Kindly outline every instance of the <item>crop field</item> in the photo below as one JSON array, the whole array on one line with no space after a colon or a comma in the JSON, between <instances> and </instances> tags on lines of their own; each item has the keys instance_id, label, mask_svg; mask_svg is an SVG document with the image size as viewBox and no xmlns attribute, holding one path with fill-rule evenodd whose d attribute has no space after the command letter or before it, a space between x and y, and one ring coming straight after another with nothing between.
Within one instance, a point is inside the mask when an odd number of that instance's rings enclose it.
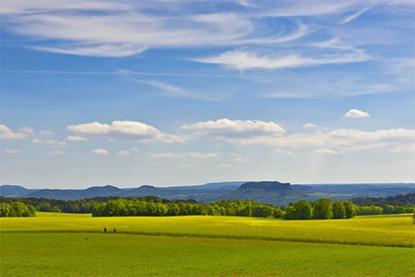
<instances>
[{"instance_id":1,"label":"crop field","mask_svg":"<svg viewBox=\"0 0 415 277\"><path fill-rule=\"evenodd\" d=\"M169 276L335 276L415 276L415 228L410 215L390 216L357 217L349 220L305 221L285 221L281 220L234 217L191 216L187 217L111 217L93 218L89 215L76 215L45 213L40 213L34 218L0 218L0 276ZM111 232L103 233L104 226ZM117 232L113 233L115 227Z\"/></svg>"}]
</instances>

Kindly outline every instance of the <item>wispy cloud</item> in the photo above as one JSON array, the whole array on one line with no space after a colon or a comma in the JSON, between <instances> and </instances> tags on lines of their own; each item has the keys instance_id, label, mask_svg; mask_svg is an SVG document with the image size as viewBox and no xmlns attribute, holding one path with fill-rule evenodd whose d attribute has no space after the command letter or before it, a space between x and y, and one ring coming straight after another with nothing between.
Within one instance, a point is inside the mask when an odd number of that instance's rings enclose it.
<instances>
[{"instance_id":1,"label":"wispy cloud","mask_svg":"<svg viewBox=\"0 0 415 277\"><path fill-rule=\"evenodd\" d=\"M45 40L32 45L34 49L51 52L85 56L116 57L123 57L138 54L150 48L183 47L195 47L282 43L298 39L307 34L307 27L300 23L295 24L297 28L260 35L263 30L255 16L231 11L226 12L202 11L192 14L178 1L169 2L163 1L157 1L145 3L137 2L99 1L73 2L64 0L58 5L52 1L43 1L37 6L25 1L20 1L15 5L1 3L0 7L7 18L5 29L26 37L34 37Z\"/></svg>"},{"instance_id":2,"label":"wispy cloud","mask_svg":"<svg viewBox=\"0 0 415 277\"><path fill-rule=\"evenodd\" d=\"M345 24L350 22L356 19L368 11L372 8L374 7L372 6L368 6L364 8L363 8L352 14L344 18L340 23L341 24Z\"/></svg>"},{"instance_id":3,"label":"wispy cloud","mask_svg":"<svg viewBox=\"0 0 415 277\"><path fill-rule=\"evenodd\" d=\"M185 88L156 80L146 80L134 79L135 82L147 85L157 89L163 95L168 97L179 98L183 98L200 100L209 101L214 101L218 100L218 99L200 92L195 91L191 91Z\"/></svg>"},{"instance_id":4,"label":"wispy cloud","mask_svg":"<svg viewBox=\"0 0 415 277\"><path fill-rule=\"evenodd\" d=\"M79 142L88 141L88 139L84 137L78 136L67 136L67 138L65 138L69 141L74 142Z\"/></svg>"},{"instance_id":5,"label":"wispy cloud","mask_svg":"<svg viewBox=\"0 0 415 277\"><path fill-rule=\"evenodd\" d=\"M22 154L22 151L21 150L13 149L6 149L3 151L7 154L12 155L18 155Z\"/></svg>"},{"instance_id":6,"label":"wispy cloud","mask_svg":"<svg viewBox=\"0 0 415 277\"><path fill-rule=\"evenodd\" d=\"M218 64L239 70L254 69L275 69L294 68L315 66L329 64L338 64L360 62L368 60L369 56L362 51L342 54L324 55L317 57L306 57L299 54L280 55L263 55L253 52L237 50L228 51L215 56L198 58L192 60L203 63Z\"/></svg>"},{"instance_id":7,"label":"wispy cloud","mask_svg":"<svg viewBox=\"0 0 415 277\"><path fill-rule=\"evenodd\" d=\"M212 153L190 152L164 152L160 153L155 153L151 154L151 158L158 159L172 159L183 158L204 159L215 159L219 157L220 156L216 153Z\"/></svg>"}]
</instances>

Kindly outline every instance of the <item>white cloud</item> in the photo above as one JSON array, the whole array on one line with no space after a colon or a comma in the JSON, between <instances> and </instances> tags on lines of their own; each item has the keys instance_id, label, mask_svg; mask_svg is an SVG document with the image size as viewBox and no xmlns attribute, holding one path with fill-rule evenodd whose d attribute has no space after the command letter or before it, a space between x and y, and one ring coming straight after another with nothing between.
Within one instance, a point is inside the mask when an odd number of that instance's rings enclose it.
<instances>
[{"instance_id":1,"label":"white cloud","mask_svg":"<svg viewBox=\"0 0 415 277\"><path fill-rule=\"evenodd\" d=\"M306 150L322 154L329 154L360 151L373 150L392 152L398 152L404 144L408 149L412 149L415 142L415 130L409 129L384 129L373 131L368 131L352 129L338 129L308 133L300 133L286 134L285 130L275 123L260 121L219 119L221 120L200 122L181 126L183 130L191 132L194 137L212 139L216 139L237 145L265 145L273 147L282 151Z\"/></svg>"},{"instance_id":2,"label":"white cloud","mask_svg":"<svg viewBox=\"0 0 415 277\"><path fill-rule=\"evenodd\" d=\"M231 51L227 51L215 56L196 58L192 60L203 63L218 64L239 70L254 69L275 69L294 68L314 66L329 64L336 64L360 62L368 60L370 58L362 51L353 51L345 53L329 54L313 57L305 57L299 54L279 55L263 55L250 51L233 50Z\"/></svg>"},{"instance_id":3,"label":"white cloud","mask_svg":"<svg viewBox=\"0 0 415 277\"><path fill-rule=\"evenodd\" d=\"M308 129L317 127L315 124L311 123L306 123L301 127Z\"/></svg>"},{"instance_id":4,"label":"white cloud","mask_svg":"<svg viewBox=\"0 0 415 277\"><path fill-rule=\"evenodd\" d=\"M167 134L163 133L155 127L140 122L134 121L114 121L110 124L108 124L97 122L88 123L72 125L67 126L67 131L74 133L86 135L109 136L113 135L118 136L130 137L136 139L144 141L159 141L169 143L180 143L185 142L186 138L179 136L171 134Z\"/></svg>"},{"instance_id":5,"label":"white cloud","mask_svg":"<svg viewBox=\"0 0 415 277\"><path fill-rule=\"evenodd\" d=\"M273 122L268 122L257 120L231 120L226 118L224 119L220 119L213 121L206 121L182 126L181 129L192 132L194 136L199 136L211 138L219 138L224 140L242 144L246 144L252 141L257 141L269 137L276 137L280 136L285 132L284 128Z\"/></svg>"},{"instance_id":6,"label":"white cloud","mask_svg":"<svg viewBox=\"0 0 415 277\"><path fill-rule=\"evenodd\" d=\"M346 118L351 118L355 119L364 118L370 117L370 114L367 112L360 110L356 109L352 109L348 111L344 114L345 119Z\"/></svg>"},{"instance_id":7,"label":"white cloud","mask_svg":"<svg viewBox=\"0 0 415 277\"><path fill-rule=\"evenodd\" d=\"M338 154L338 152L334 150L328 148L324 148L322 149L317 149L313 151L313 153L320 154L327 154L331 155Z\"/></svg>"},{"instance_id":8,"label":"white cloud","mask_svg":"<svg viewBox=\"0 0 415 277\"><path fill-rule=\"evenodd\" d=\"M53 145L57 147L65 147L66 145L66 143L62 141L58 141L53 139L45 139L33 138L32 141L32 143L39 144L46 144Z\"/></svg>"},{"instance_id":9,"label":"white cloud","mask_svg":"<svg viewBox=\"0 0 415 277\"><path fill-rule=\"evenodd\" d=\"M221 168L226 168L224 169L228 168L232 168L234 166L231 164L226 163L222 163L217 166Z\"/></svg>"},{"instance_id":10,"label":"white cloud","mask_svg":"<svg viewBox=\"0 0 415 277\"><path fill-rule=\"evenodd\" d=\"M24 139L31 135L32 135L33 131L31 128L23 127L16 131L12 131L9 127L3 124L0 124L0 139L8 139L12 140L19 139Z\"/></svg>"},{"instance_id":11,"label":"white cloud","mask_svg":"<svg viewBox=\"0 0 415 277\"><path fill-rule=\"evenodd\" d=\"M42 136L43 136L49 137L54 135L56 134L52 131L48 130L41 130L40 132L39 130L39 135Z\"/></svg>"},{"instance_id":12,"label":"white cloud","mask_svg":"<svg viewBox=\"0 0 415 277\"><path fill-rule=\"evenodd\" d=\"M130 154L131 153L125 150L121 150L120 152L119 150L117 154L120 156L129 156Z\"/></svg>"},{"instance_id":13,"label":"white cloud","mask_svg":"<svg viewBox=\"0 0 415 277\"><path fill-rule=\"evenodd\" d=\"M88 139L84 137L78 136L67 136L66 140L67 139L69 141L73 142L77 142L88 141Z\"/></svg>"},{"instance_id":14,"label":"white cloud","mask_svg":"<svg viewBox=\"0 0 415 277\"><path fill-rule=\"evenodd\" d=\"M55 155L64 155L67 153L65 151L59 150L53 150L49 152L50 154Z\"/></svg>"},{"instance_id":15,"label":"white cloud","mask_svg":"<svg viewBox=\"0 0 415 277\"><path fill-rule=\"evenodd\" d=\"M97 149L93 150L93 154L94 153L97 155L102 155L100 156L104 155L108 155L109 153L108 151L102 148Z\"/></svg>"},{"instance_id":16,"label":"white cloud","mask_svg":"<svg viewBox=\"0 0 415 277\"><path fill-rule=\"evenodd\" d=\"M39 144L43 143L42 142L41 140L37 138L33 138L32 141L32 143Z\"/></svg>"},{"instance_id":17,"label":"white cloud","mask_svg":"<svg viewBox=\"0 0 415 277\"><path fill-rule=\"evenodd\" d=\"M229 155L231 156L231 162L235 163L239 163L248 161L249 160L245 157L241 155L233 153L234 154Z\"/></svg>"},{"instance_id":18,"label":"white cloud","mask_svg":"<svg viewBox=\"0 0 415 277\"><path fill-rule=\"evenodd\" d=\"M167 159L186 158L207 159L214 159L219 157L220 156L216 153L209 153L191 152L165 152L161 153L157 153L151 154L151 157L157 159Z\"/></svg>"},{"instance_id":19,"label":"white cloud","mask_svg":"<svg viewBox=\"0 0 415 277\"><path fill-rule=\"evenodd\" d=\"M21 150L11 149L6 149L3 151L7 154L14 155L19 155L23 152Z\"/></svg>"},{"instance_id":20,"label":"white cloud","mask_svg":"<svg viewBox=\"0 0 415 277\"><path fill-rule=\"evenodd\" d=\"M403 145L409 146L415 143L415 130L407 129L385 129L374 131L367 131L351 129L337 129L332 131L322 132L292 134L277 138L269 138L261 143L269 145L273 145L281 149L285 148L292 149L313 149L319 152L324 151L316 149L330 149L331 151L342 152L350 152L372 150L392 152Z\"/></svg>"}]
</instances>

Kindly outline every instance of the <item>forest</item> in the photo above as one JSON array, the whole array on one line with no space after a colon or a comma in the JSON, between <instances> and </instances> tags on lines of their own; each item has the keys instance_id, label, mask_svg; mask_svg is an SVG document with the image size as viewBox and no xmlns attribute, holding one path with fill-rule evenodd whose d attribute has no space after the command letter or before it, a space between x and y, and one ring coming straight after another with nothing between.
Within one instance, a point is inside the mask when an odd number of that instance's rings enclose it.
<instances>
[{"instance_id":1,"label":"forest","mask_svg":"<svg viewBox=\"0 0 415 277\"><path fill-rule=\"evenodd\" d=\"M35 216L35 211L50 212L79 213L91 213L93 217L108 216L165 216L198 215L236 216L253 217L272 217L290 220L297 219L334 219L351 218L356 215L370 215L389 214L412 213L415 205L399 205L399 202L389 202L379 199L375 202L374 197L365 201L361 200L357 203L367 203L371 205L357 205L351 201L334 201L325 198L314 201L301 200L286 206L275 206L254 201L226 200L210 203L202 203L190 200L168 200L158 197L149 196L138 198L96 198L66 201L37 198L23 198L19 199L0 197L0 217L20 217ZM392 199L403 199L402 196ZM383 206L369 203L383 204ZM394 205L388 203L398 203Z\"/></svg>"}]
</instances>

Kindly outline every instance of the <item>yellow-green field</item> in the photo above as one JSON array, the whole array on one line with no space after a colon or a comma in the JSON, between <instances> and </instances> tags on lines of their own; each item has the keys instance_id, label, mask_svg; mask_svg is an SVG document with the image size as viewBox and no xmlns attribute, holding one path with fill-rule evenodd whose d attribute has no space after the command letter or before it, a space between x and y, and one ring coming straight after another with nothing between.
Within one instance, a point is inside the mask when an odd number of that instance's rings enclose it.
<instances>
[{"instance_id":1,"label":"yellow-green field","mask_svg":"<svg viewBox=\"0 0 415 277\"><path fill-rule=\"evenodd\" d=\"M390 216L358 217L346 220L306 221L291 221L237 217L218 217L200 216L178 217L111 217L93 218L89 215L75 215L44 213L38 213L37 218L0 218L0 246L1 253L0 270L1 276L144 276L152 275L163 276L210 276L214 275L233 276L415 276L415 228L410 215ZM111 231L116 227L117 233L103 233L104 226Z\"/></svg>"}]
</instances>

